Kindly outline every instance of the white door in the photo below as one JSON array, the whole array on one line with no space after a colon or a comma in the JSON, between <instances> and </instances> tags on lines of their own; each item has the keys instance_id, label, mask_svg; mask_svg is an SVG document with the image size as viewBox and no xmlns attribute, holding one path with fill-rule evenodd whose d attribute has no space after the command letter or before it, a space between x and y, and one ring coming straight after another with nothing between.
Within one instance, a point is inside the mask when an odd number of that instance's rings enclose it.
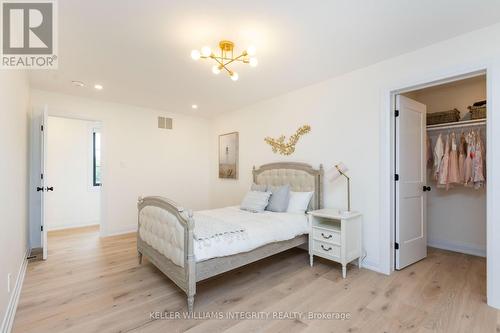
<instances>
[{"instance_id":1,"label":"white door","mask_svg":"<svg viewBox=\"0 0 500 333\"><path fill-rule=\"evenodd\" d=\"M31 193L33 194L33 200L30 200L31 204L30 222L31 248L37 248L41 247L43 251L43 260L47 259L47 230L45 220L45 196L48 190L53 190L52 188L48 188L46 183L47 175L46 169L47 151L47 130L48 116L47 105L41 109L37 108L33 110L33 125L32 156L32 184L33 188Z\"/></svg>"},{"instance_id":2,"label":"white door","mask_svg":"<svg viewBox=\"0 0 500 333\"><path fill-rule=\"evenodd\" d=\"M427 251L426 192L428 188L426 182L426 105L420 103L399 94L396 98L396 110L399 110L399 115L396 119L396 164L395 195L396 199L395 254L396 269L401 269L426 257Z\"/></svg>"},{"instance_id":3,"label":"white door","mask_svg":"<svg viewBox=\"0 0 500 333\"><path fill-rule=\"evenodd\" d=\"M42 171L43 177L40 178L41 182L40 184L43 190L39 192L42 197L40 201L42 202L41 211L42 213L40 218L42 227L42 240L43 256L43 260L47 260L47 227L45 221L45 194L50 190L52 192L53 188L46 186L47 172L47 142L48 120L48 113L47 106L43 107L42 120L42 124L40 134L40 152L41 150L40 159L41 159L40 164Z\"/></svg>"}]
</instances>

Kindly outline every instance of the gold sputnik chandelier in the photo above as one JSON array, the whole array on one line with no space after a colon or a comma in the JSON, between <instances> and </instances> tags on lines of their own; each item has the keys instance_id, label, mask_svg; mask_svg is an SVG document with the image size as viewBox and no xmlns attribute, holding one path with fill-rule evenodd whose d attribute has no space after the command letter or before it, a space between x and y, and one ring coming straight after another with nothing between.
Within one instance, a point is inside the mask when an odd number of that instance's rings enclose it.
<instances>
[{"instance_id":1,"label":"gold sputnik chandelier","mask_svg":"<svg viewBox=\"0 0 500 333\"><path fill-rule=\"evenodd\" d=\"M225 70L233 81L237 81L239 77L238 73L229 68L228 65L238 62L243 62L255 68L258 64L257 58L254 57L256 51L254 47L250 46L239 55L234 56L234 44L232 41L224 40L219 42L220 54L218 55L213 52L207 45L200 50L194 50L190 53L193 60L206 59L212 59L217 63L212 66L212 72L217 75L223 70Z\"/></svg>"}]
</instances>

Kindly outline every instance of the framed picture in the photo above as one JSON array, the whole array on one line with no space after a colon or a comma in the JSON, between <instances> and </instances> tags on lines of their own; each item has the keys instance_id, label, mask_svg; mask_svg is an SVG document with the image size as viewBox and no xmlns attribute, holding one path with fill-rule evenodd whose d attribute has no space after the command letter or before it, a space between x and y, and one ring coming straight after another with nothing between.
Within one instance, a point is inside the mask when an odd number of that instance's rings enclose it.
<instances>
[{"instance_id":1,"label":"framed picture","mask_svg":"<svg viewBox=\"0 0 500 333\"><path fill-rule=\"evenodd\" d=\"M238 179L238 164L239 137L238 132L233 132L225 134L219 136L219 178L224 179Z\"/></svg>"}]
</instances>

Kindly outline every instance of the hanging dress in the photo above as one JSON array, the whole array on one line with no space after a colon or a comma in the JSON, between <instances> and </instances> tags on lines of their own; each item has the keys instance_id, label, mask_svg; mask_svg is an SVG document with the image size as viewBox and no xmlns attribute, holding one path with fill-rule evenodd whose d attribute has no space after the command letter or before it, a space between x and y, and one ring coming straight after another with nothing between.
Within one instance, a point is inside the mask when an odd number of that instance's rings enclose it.
<instances>
[{"instance_id":1,"label":"hanging dress","mask_svg":"<svg viewBox=\"0 0 500 333\"><path fill-rule=\"evenodd\" d=\"M431 140L429 136L430 135L426 135L426 154L427 168L432 168L434 162L434 158L432 149L431 144Z\"/></svg>"},{"instance_id":2,"label":"hanging dress","mask_svg":"<svg viewBox=\"0 0 500 333\"><path fill-rule=\"evenodd\" d=\"M440 165L438 181L438 186L441 187L447 187L448 183L448 172L449 166L450 144L450 138L448 134L446 137L446 141L444 150L444 154L441 161Z\"/></svg>"},{"instance_id":3,"label":"hanging dress","mask_svg":"<svg viewBox=\"0 0 500 333\"><path fill-rule=\"evenodd\" d=\"M474 189L478 189L483 186L485 181L484 170L484 163L483 154L484 150L482 140L479 131L477 131L476 136L475 153L472 165L473 165L473 177Z\"/></svg>"},{"instance_id":4,"label":"hanging dress","mask_svg":"<svg viewBox=\"0 0 500 333\"><path fill-rule=\"evenodd\" d=\"M441 164L444 153L444 147L443 143L442 136L440 133L436 141L436 143L434 149L434 179L439 182L439 176Z\"/></svg>"},{"instance_id":5,"label":"hanging dress","mask_svg":"<svg viewBox=\"0 0 500 333\"><path fill-rule=\"evenodd\" d=\"M459 175L459 183L464 185L465 181L465 161L466 157L467 147L465 136L463 132L462 133L460 137L460 142L458 148L459 155L458 159Z\"/></svg>"},{"instance_id":6,"label":"hanging dress","mask_svg":"<svg viewBox=\"0 0 500 333\"><path fill-rule=\"evenodd\" d=\"M456 134L453 132L451 135L451 147L449 155L449 156L448 179L446 184L448 189L450 184L459 184L460 182L459 171L458 150L458 146L456 140Z\"/></svg>"},{"instance_id":7,"label":"hanging dress","mask_svg":"<svg viewBox=\"0 0 500 333\"><path fill-rule=\"evenodd\" d=\"M465 161L465 177L464 185L468 186L472 186L473 180L473 163L472 163L474 155L474 138L472 132L469 132L466 137L467 147L467 153Z\"/></svg>"}]
</instances>

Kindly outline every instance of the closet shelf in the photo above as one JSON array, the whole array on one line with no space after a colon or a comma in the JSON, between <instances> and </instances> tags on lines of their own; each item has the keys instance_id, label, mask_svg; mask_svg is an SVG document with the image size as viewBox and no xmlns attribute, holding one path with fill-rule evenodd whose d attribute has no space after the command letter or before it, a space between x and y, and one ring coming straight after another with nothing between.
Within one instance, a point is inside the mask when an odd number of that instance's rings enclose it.
<instances>
[{"instance_id":1,"label":"closet shelf","mask_svg":"<svg viewBox=\"0 0 500 333\"><path fill-rule=\"evenodd\" d=\"M479 126L486 125L486 119L478 119L476 120L460 121L458 122L433 125L429 125L426 127L428 131L435 130L450 129L466 127Z\"/></svg>"}]
</instances>

